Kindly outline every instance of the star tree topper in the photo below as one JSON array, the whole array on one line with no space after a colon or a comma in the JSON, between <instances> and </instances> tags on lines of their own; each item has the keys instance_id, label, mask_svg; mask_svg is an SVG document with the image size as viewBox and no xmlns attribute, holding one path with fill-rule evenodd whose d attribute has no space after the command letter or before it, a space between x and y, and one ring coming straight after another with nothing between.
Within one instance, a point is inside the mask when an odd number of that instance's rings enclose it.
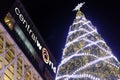
<instances>
[{"instance_id":1,"label":"star tree topper","mask_svg":"<svg viewBox=\"0 0 120 80\"><path fill-rule=\"evenodd\" d=\"M73 11L77 11L81 9L80 8L86 3L84 1L83 3L79 3L73 10Z\"/></svg>"}]
</instances>

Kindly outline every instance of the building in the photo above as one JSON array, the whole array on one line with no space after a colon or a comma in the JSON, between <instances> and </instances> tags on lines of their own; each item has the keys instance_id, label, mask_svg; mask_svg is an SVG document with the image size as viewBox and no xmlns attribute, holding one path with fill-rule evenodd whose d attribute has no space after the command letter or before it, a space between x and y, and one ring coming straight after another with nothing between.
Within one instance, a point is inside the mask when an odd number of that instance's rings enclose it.
<instances>
[{"instance_id":1,"label":"building","mask_svg":"<svg viewBox=\"0 0 120 80\"><path fill-rule=\"evenodd\" d=\"M18 0L3 0L5 1L0 1L0 41L0 80L54 80L56 72L56 62L53 55L52 54L48 48L45 43L35 26L28 14L21 2Z\"/></svg>"},{"instance_id":2,"label":"building","mask_svg":"<svg viewBox=\"0 0 120 80\"><path fill-rule=\"evenodd\" d=\"M56 80L119 80L120 78L120 63L117 59L112 52L112 51L108 46L104 40L101 36L97 31L96 27L92 25L92 23L88 20L86 19L85 15L81 12L79 8L82 7L80 3L75 9L77 10L77 13L75 18L71 26L70 27L67 38L64 50L63 51L62 61L61 62L58 68L57 74L56 76Z\"/></svg>"}]
</instances>

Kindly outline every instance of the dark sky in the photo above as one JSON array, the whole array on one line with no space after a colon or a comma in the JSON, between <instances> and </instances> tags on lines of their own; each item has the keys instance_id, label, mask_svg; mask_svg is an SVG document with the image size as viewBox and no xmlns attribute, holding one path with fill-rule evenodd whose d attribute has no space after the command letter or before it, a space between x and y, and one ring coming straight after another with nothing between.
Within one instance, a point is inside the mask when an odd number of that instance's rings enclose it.
<instances>
[{"instance_id":1,"label":"dark sky","mask_svg":"<svg viewBox=\"0 0 120 80\"><path fill-rule=\"evenodd\" d=\"M86 2L84 6L83 6L81 10L85 15L87 19L91 21L93 25L97 27L98 31L104 39L108 45L112 50L115 56L120 60L120 21L120 5L119 0L98 0L77 0L27 0L25 1L23 3L29 14L39 31L43 38L53 54L57 61L60 62L61 57L62 53L62 49L63 49L65 44L66 38L68 31L70 25L72 24L75 17L76 12L74 12L72 11L77 4L81 2ZM24 0L20 0L22 1Z\"/></svg>"}]
</instances>

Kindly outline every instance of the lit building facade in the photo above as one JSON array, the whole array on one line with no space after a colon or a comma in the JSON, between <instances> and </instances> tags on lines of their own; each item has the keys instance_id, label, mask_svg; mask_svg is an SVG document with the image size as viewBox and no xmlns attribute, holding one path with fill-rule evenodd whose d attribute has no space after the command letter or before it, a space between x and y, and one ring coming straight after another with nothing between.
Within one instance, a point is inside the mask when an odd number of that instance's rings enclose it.
<instances>
[{"instance_id":1,"label":"lit building facade","mask_svg":"<svg viewBox=\"0 0 120 80\"><path fill-rule=\"evenodd\" d=\"M0 15L1 19L0 17L0 80L54 80L56 72L56 62L52 54L46 45L41 36L36 28L34 24L30 18L24 7L19 0L15 0L14 3L12 3L8 10L9 11L4 12L4 14L2 15ZM1 5L5 5L7 4L3 4Z\"/></svg>"},{"instance_id":2,"label":"lit building facade","mask_svg":"<svg viewBox=\"0 0 120 80\"><path fill-rule=\"evenodd\" d=\"M0 22L0 80L43 80L42 78L30 62L18 46L14 41L9 34L4 28L2 24Z\"/></svg>"}]
</instances>

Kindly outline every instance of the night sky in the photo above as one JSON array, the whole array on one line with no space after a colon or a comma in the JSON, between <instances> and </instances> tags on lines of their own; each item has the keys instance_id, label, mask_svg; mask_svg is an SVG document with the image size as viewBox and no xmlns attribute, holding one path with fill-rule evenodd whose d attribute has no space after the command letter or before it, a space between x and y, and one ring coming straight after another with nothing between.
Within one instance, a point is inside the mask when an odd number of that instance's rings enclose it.
<instances>
[{"instance_id":1,"label":"night sky","mask_svg":"<svg viewBox=\"0 0 120 80\"><path fill-rule=\"evenodd\" d=\"M57 62L59 63L61 59L62 51L64 47L66 41L67 33L68 35L69 26L72 24L76 14L77 13L72 11L78 3L82 2L86 2L84 6L81 9L81 10L85 15L87 19L91 21L94 26L96 26L98 31L101 35L108 45L112 50L114 54L119 60L120 61L120 22L120 5L119 0L97 0L93 1L93 0L86 1L88 0L50 0L29 0L23 1L21 0L23 3L25 7L31 18L35 24L37 28L42 36L47 45L53 54Z\"/></svg>"}]
</instances>

